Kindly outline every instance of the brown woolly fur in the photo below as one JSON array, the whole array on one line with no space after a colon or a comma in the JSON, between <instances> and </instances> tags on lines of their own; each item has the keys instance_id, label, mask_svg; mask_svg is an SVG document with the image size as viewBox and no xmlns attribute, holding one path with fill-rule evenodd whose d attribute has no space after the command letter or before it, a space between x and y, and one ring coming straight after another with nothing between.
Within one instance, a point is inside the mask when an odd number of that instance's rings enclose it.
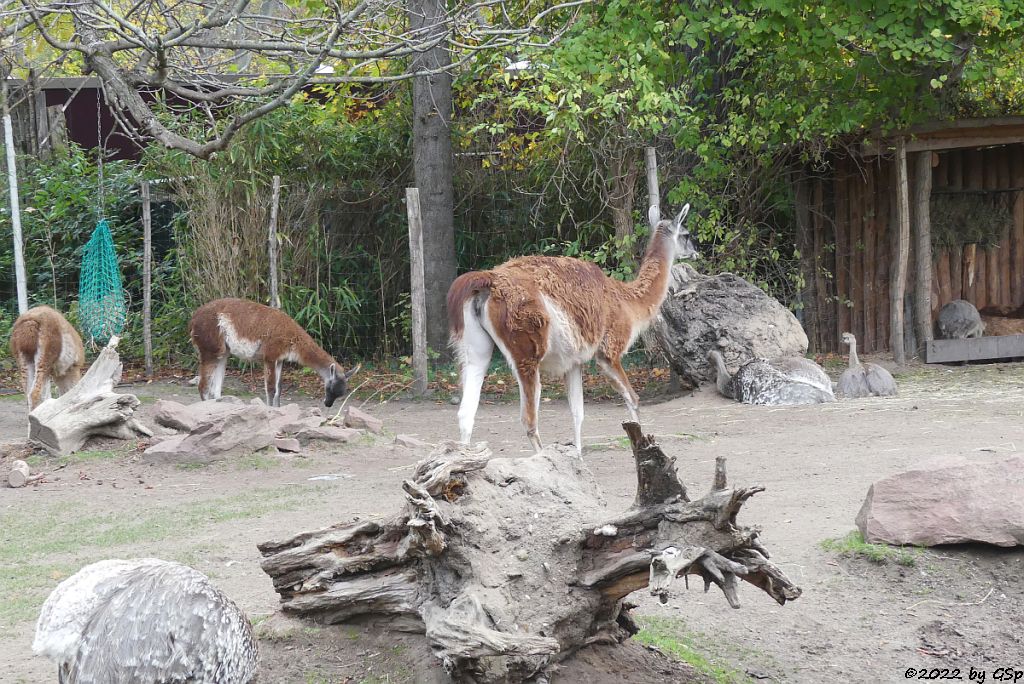
<instances>
[{"instance_id":1,"label":"brown woolly fur","mask_svg":"<svg viewBox=\"0 0 1024 684\"><path fill-rule=\"evenodd\" d=\"M17 361L22 375L22 385L31 410L50 397L50 380L55 381L61 394L66 393L79 381L85 361L83 344L79 334L58 311L46 306L40 306L31 309L17 319L13 327L10 342L11 353Z\"/></svg>"},{"instance_id":2,"label":"brown woolly fur","mask_svg":"<svg viewBox=\"0 0 1024 684\"><path fill-rule=\"evenodd\" d=\"M264 362L265 382L268 405L280 405L280 372L283 362L288 361L305 366L317 372L325 382L325 405L330 406L336 398L346 393L345 382L357 371L358 367L346 374L332 356L323 350L295 321L282 311L253 301L231 298L210 301L196 310L189 324L190 337L200 356L200 394L203 399L219 398L227 357L231 355L246 360L260 361Z\"/></svg>"},{"instance_id":3,"label":"brown woolly fur","mask_svg":"<svg viewBox=\"0 0 1024 684\"><path fill-rule=\"evenodd\" d=\"M682 256L693 256L696 252L681 224L688 210L687 205L673 221L658 221L636 279L626 284L607 277L596 264L566 257L528 256L513 259L489 271L469 272L457 278L449 289L447 303L452 343L463 365L463 397L459 410L460 432L465 442L471 435L481 384L495 343L517 374L520 387L522 418L531 442L540 450L536 426L541 371L566 377L578 448L582 415L582 366L592 358L622 394L633 419L637 420L638 400L621 366L621 358L658 310L666 294L671 264L681 244Z\"/></svg>"}]
</instances>

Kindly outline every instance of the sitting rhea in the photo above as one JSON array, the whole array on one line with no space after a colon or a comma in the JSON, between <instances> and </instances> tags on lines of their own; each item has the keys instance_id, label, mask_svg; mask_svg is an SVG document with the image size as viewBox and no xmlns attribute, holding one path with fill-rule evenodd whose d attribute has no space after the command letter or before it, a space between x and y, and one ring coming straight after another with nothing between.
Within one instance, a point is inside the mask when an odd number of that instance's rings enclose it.
<instances>
[{"instance_id":1,"label":"sitting rhea","mask_svg":"<svg viewBox=\"0 0 1024 684\"><path fill-rule=\"evenodd\" d=\"M948 302L940 309L937 319L937 325L940 338L945 339L963 339L983 336L985 326L977 309L972 303L959 299Z\"/></svg>"},{"instance_id":2,"label":"sitting rhea","mask_svg":"<svg viewBox=\"0 0 1024 684\"><path fill-rule=\"evenodd\" d=\"M722 395L742 403L758 405L795 405L824 403L836 400L831 385L826 374L810 373L806 364L775 362L790 369L788 373L781 370L766 359L753 359L740 366L736 373L730 375L721 352L713 350L708 353L708 358L717 371L716 386Z\"/></svg>"},{"instance_id":3,"label":"sitting rhea","mask_svg":"<svg viewBox=\"0 0 1024 684\"><path fill-rule=\"evenodd\" d=\"M258 662L257 646L250 622L234 602L212 585L204 574L181 564L155 559L105 560L86 566L57 586L42 607L32 648L58 664L58 681L62 684L97 684L123 682L137 684L160 684L186 681L195 684L245 684L254 680Z\"/></svg>"},{"instance_id":4,"label":"sitting rhea","mask_svg":"<svg viewBox=\"0 0 1024 684\"><path fill-rule=\"evenodd\" d=\"M841 339L843 343L849 346L849 366L841 375L837 384L837 393L843 398L858 398L872 396L893 396L897 394L897 389L895 381L891 374L884 368L874 363L860 363L857 353L857 344L855 336L848 332L844 332Z\"/></svg>"}]
</instances>

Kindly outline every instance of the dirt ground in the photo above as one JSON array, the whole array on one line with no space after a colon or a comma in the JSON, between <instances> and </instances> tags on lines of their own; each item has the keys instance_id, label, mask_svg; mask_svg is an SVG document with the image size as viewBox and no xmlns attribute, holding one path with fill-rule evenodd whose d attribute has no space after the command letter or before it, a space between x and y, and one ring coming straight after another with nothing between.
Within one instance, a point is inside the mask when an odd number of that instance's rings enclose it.
<instances>
[{"instance_id":1,"label":"dirt ground","mask_svg":"<svg viewBox=\"0 0 1024 684\"><path fill-rule=\"evenodd\" d=\"M903 681L907 669L951 668L985 670L1024 665L1024 550L974 546L946 547L916 552L914 565L880 564L822 549L822 541L847 535L871 482L936 455L957 454L980 460L1004 456L1024 445L1024 364L916 368L900 377L900 396L807 407L774 408L741 406L708 390L642 406L644 429L657 435L692 492L710 487L716 455L726 455L731 484L767 486L743 508L740 521L763 526L763 544L804 593L800 599L781 608L751 586L741 586L742 609L733 611L717 589L705 595L694 582L688 592L681 585L665 607L642 592L635 595L646 641L694 662L701 675L637 643L620 652L591 651L551 677L553 682L708 681ZM387 516L402 504L400 482L421 454L390 444L394 434L405 433L433 442L456 436L456 407L444 402L397 401L363 406L384 420L389 436L295 456L263 454L197 469L143 464L129 445L86 452L63 461L34 455L33 468L52 472L45 484L20 490L0 488L0 682L52 682L54 667L29 649L39 606L56 583L83 565L102 558L155 556L187 562L206 574L249 614L261 635L262 682L440 682L441 671L415 635L387 636L364 624L322 628L273 618L278 599L260 566L256 543L360 516ZM605 491L610 511L626 509L635 493L632 461L619 424L627 415L619 402L587 402L584 457ZM483 404L474 438L485 440L501 455L529 454L515 403ZM20 395L0 398L0 473L22 451L26 409ZM541 432L548 439L567 439L571 430L566 402L555 399L542 403ZM196 401L195 388L165 383L124 388L143 398L144 420L157 396ZM284 401L316 402L293 392Z\"/></svg>"}]
</instances>

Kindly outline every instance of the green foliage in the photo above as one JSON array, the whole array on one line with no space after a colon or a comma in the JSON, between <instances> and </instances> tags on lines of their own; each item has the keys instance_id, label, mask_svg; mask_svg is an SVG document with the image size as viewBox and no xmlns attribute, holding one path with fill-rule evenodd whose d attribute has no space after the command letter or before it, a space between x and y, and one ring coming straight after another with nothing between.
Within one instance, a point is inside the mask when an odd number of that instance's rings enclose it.
<instances>
[{"instance_id":1,"label":"green foliage","mask_svg":"<svg viewBox=\"0 0 1024 684\"><path fill-rule=\"evenodd\" d=\"M705 655L709 645L706 639L687 630L685 624L680 620L651 616L637 616L641 630L633 637L640 643L655 647L667 654L688 664L696 670L719 684L731 684L748 680L743 674Z\"/></svg>"},{"instance_id":2,"label":"green foliage","mask_svg":"<svg viewBox=\"0 0 1024 684\"><path fill-rule=\"evenodd\" d=\"M915 566L922 549L914 547L896 547L883 544L874 544L865 542L860 532L854 531L839 539L826 539L820 543L822 550L834 552L844 556L865 558L875 563L883 564L893 562L901 566L910 567Z\"/></svg>"}]
</instances>

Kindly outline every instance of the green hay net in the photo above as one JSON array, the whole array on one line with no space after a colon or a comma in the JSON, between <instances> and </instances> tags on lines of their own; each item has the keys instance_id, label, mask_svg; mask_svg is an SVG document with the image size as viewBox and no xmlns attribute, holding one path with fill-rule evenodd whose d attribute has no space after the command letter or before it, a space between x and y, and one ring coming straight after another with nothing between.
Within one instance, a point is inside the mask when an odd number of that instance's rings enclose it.
<instances>
[{"instance_id":1,"label":"green hay net","mask_svg":"<svg viewBox=\"0 0 1024 684\"><path fill-rule=\"evenodd\" d=\"M111 233L106 220L100 220L83 250L79 292L79 314L82 330L98 344L105 344L112 336L120 335L125 326L127 309Z\"/></svg>"}]
</instances>

